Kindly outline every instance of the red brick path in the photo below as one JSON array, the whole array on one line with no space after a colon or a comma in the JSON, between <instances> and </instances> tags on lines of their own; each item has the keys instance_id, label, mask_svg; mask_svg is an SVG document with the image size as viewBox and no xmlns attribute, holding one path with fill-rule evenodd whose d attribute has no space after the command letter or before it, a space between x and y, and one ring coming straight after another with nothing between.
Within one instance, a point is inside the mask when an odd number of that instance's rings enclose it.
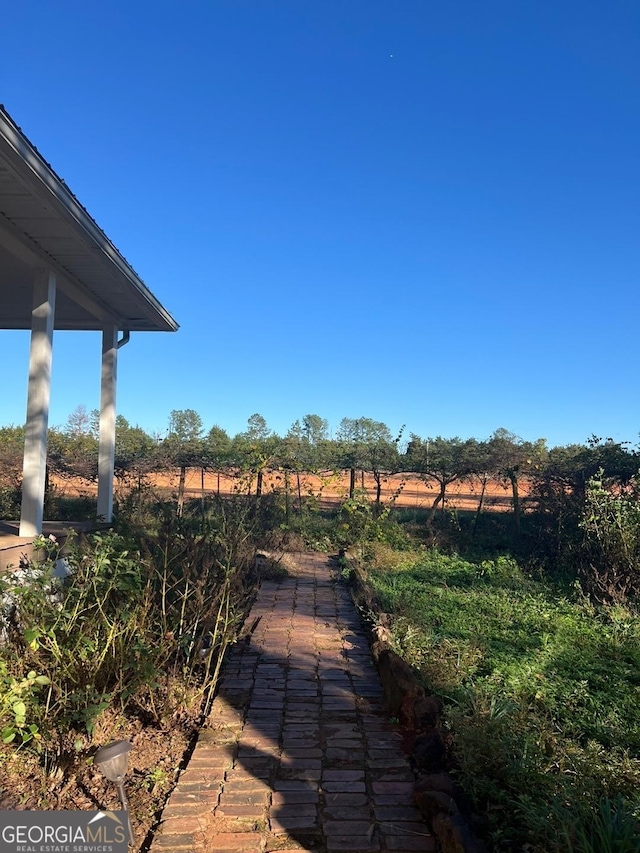
<instances>
[{"instance_id":1,"label":"red brick path","mask_svg":"<svg viewBox=\"0 0 640 853\"><path fill-rule=\"evenodd\" d=\"M249 643L239 642L229 653L207 727L202 731L191 759L167 805L150 853L251 853L280 850L325 853L411 853L437 850L436 844L411 801L413 776L400 747L400 737L388 720L379 681L360 620L343 584L322 555L300 555L290 576L279 582L264 582L246 625L261 617Z\"/></svg>"}]
</instances>

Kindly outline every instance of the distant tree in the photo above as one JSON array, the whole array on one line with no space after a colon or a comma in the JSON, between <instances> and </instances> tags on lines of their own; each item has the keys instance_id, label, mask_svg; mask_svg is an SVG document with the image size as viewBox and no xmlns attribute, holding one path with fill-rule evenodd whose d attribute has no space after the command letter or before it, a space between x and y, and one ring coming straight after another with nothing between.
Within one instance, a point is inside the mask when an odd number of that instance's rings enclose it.
<instances>
[{"instance_id":1,"label":"distant tree","mask_svg":"<svg viewBox=\"0 0 640 853\"><path fill-rule=\"evenodd\" d=\"M70 436L90 435L94 432L93 427L92 417L83 404L79 404L68 417L65 426L64 432Z\"/></svg>"},{"instance_id":2,"label":"distant tree","mask_svg":"<svg viewBox=\"0 0 640 853\"><path fill-rule=\"evenodd\" d=\"M443 512L446 502L446 490L452 483L469 478L473 471L473 457L476 444L474 439L463 440L458 437L447 439L440 436L424 440L412 433L407 451L407 466L419 474L425 483L434 482L438 484L438 493L432 504L427 521L427 527L432 527L438 505Z\"/></svg>"},{"instance_id":3,"label":"distant tree","mask_svg":"<svg viewBox=\"0 0 640 853\"><path fill-rule=\"evenodd\" d=\"M350 473L349 494L350 500L355 496L356 470L365 471L373 470L371 463L382 456L381 450L384 445L390 445L393 441L390 431L384 423L373 420L369 418L362 417L356 419L344 418L340 421L336 435L337 441L334 447L336 464L343 469L348 469Z\"/></svg>"},{"instance_id":4,"label":"distant tree","mask_svg":"<svg viewBox=\"0 0 640 853\"><path fill-rule=\"evenodd\" d=\"M259 441L266 440L272 432L269 429L265 418L260 413L255 413L248 417L246 435L249 441Z\"/></svg>"},{"instance_id":5,"label":"distant tree","mask_svg":"<svg viewBox=\"0 0 640 853\"><path fill-rule=\"evenodd\" d=\"M521 507L519 485L522 477L530 476L534 471L542 466L547 455L546 440L540 439L535 442L525 441L503 428L499 428L491 436L488 443L490 452L496 471L496 476L511 487L514 518L514 528L516 537L520 537L521 527Z\"/></svg>"},{"instance_id":6,"label":"distant tree","mask_svg":"<svg viewBox=\"0 0 640 853\"><path fill-rule=\"evenodd\" d=\"M497 468L497 464L493 457L492 450L492 446L486 441L476 441L470 448L470 475L473 480L478 483L480 487L480 491L473 524L472 532L472 536L476 535L477 530L484 503L487 485L496 476Z\"/></svg>"},{"instance_id":7,"label":"distant tree","mask_svg":"<svg viewBox=\"0 0 640 853\"><path fill-rule=\"evenodd\" d=\"M298 499L298 510L302 512L301 472L313 470L310 460L313 450L305 436L300 421L296 420L291 426L283 439L278 444L278 464L284 470L285 481L286 519L288 524L289 516L289 491L290 487L289 480L291 473L295 475L296 479Z\"/></svg>"},{"instance_id":8,"label":"distant tree","mask_svg":"<svg viewBox=\"0 0 640 853\"><path fill-rule=\"evenodd\" d=\"M366 470L371 473L376 484L376 494L375 503L379 510L381 504L382 484L385 477L397 471L399 467L399 461L398 444L401 438L402 429L397 437L393 439L390 430L383 422L370 421L367 427L365 439L362 450L362 463Z\"/></svg>"},{"instance_id":9,"label":"distant tree","mask_svg":"<svg viewBox=\"0 0 640 853\"><path fill-rule=\"evenodd\" d=\"M287 470L295 474L297 483L298 507L302 510L302 497L301 476L303 472L311 473L320 471L327 462L330 455L330 447L331 443L328 438L328 421L316 414L307 414L300 420L294 421L283 440L284 444L281 450L287 460Z\"/></svg>"},{"instance_id":10,"label":"distant tree","mask_svg":"<svg viewBox=\"0 0 640 853\"><path fill-rule=\"evenodd\" d=\"M284 438L272 437L271 442L273 449L273 454L270 461L278 470L282 471L284 480L285 512L285 522L289 524L291 511L291 479L294 474L297 478L297 488L299 500L298 510L301 511L302 505L300 480L301 460L303 456L302 446L304 443L296 432L294 424L294 429L288 431Z\"/></svg>"},{"instance_id":11,"label":"distant tree","mask_svg":"<svg viewBox=\"0 0 640 853\"><path fill-rule=\"evenodd\" d=\"M349 470L349 499L353 500L356 486L356 473L358 468L359 458L359 445L351 424L352 419L343 418L338 427L336 434L336 442L333 446L335 463L338 468Z\"/></svg>"},{"instance_id":12,"label":"distant tree","mask_svg":"<svg viewBox=\"0 0 640 853\"><path fill-rule=\"evenodd\" d=\"M264 473L269 465L274 454L277 439L269 429L266 420L262 415L255 413L248 418L246 431L237 434L234 438L232 444L232 453L237 464L243 469L256 476L256 496L260 497L262 493Z\"/></svg>"},{"instance_id":13,"label":"distant tree","mask_svg":"<svg viewBox=\"0 0 640 853\"><path fill-rule=\"evenodd\" d=\"M185 409L183 410L172 410L169 417L169 421L167 438L174 440L186 445L190 442L198 442L203 432L203 424L200 416L194 409Z\"/></svg>"},{"instance_id":14,"label":"distant tree","mask_svg":"<svg viewBox=\"0 0 640 853\"><path fill-rule=\"evenodd\" d=\"M154 466L156 460L155 455L157 444L155 439L138 426L131 426L127 419L121 415L116 416L116 429L114 474L122 483L131 477L135 478L139 490L142 485L142 479Z\"/></svg>"},{"instance_id":15,"label":"distant tree","mask_svg":"<svg viewBox=\"0 0 640 853\"><path fill-rule=\"evenodd\" d=\"M300 471L314 472L319 470L325 466L332 455L331 450L333 443L329 439L329 430L328 421L320 416L311 414L303 417L302 421L296 419L288 431L286 437L297 443L297 466Z\"/></svg>"},{"instance_id":16,"label":"distant tree","mask_svg":"<svg viewBox=\"0 0 640 853\"><path fill-rule=\"evenodd\" d=\"M232 441L226 431L218 425L213 425L209 431L204 441L204 454L207 466L217 473L217 491L220 495L220 474L231 462Z\"/></svg>"},{"instance_id":17,"label":"distant tree","mask_svg":"<svg viewBox=\"0 0 640 853\"><path fill-rule=\"evenodd\" d=\"M186 469L192 467L202 467L203 457L202 435L203 431L203 425L200 415L192 409L174 410L170 413L168 433L163 445L163 450L168 454L172 464L179 468L180 472L178 492L177 511L178 518L183 515L186 474Z\"/></svg>"},{"instance_id":18,"label":"distant tree","mask_svg":"<svg viewBox=\"0 0 640 853\"><path fill-rule=\"evenodd\" d=\"M625 487L637 473L640 463L640 456L637 449L632 449L627 442L618 442L611 438L604 439L593 435L587 441L586 445L574 457L573 466L574 470L572 487L584 498L588 482L601 470L605 478Z\"/></svg>"},{"instance_id":19,"label":"distant tree","mask_svg":"<svg viewBox=\"0 0 640 853\"><path fill-rule=\"evenodd\" d=\"M84 405L80 405L69 415L63 429L52 427L48 430L47 451L47 479L46 490L49 490L49 474L52 473L61 478L70 479L78 478L92 483L97 479L98 467L98 439L92 428L91 416Z\"/></svg>"},{"instance_id":20,"label":"distant tree","mask_svg":"<svg viewBox=\"0 0 640 853\"><path fill-rule=\"evenodd\" d=\"M328 438L329 425L327 420L316 414L308 414L303 417L301 430L303 436L310 445L317 446Z\"/></svg>"},{"instance_id":21,"label":"distant tree","mask_svg":"<svg viewBox=\"0 0 640 853\"><path fill-rule=\"evenodd\" d=\"M92 409L90 413L90 432L94 437L99 438L100 424L100 413L98 409Z\"/></svg>"}]
</instances>

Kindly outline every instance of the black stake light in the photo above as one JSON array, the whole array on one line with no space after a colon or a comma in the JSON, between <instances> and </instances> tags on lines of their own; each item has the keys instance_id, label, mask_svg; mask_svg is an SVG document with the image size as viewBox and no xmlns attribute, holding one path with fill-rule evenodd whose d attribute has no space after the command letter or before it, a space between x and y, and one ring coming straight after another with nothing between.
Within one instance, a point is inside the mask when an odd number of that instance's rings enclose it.
<instances>
[{"instance_id":1,"label":"black stake light","mask_svg":"<svg viewBox=\"0 0 640 853\"><path fill-rule=\"evenodd\" d=\"M94 763L109 781L115 782L118 788L122 809L126 814L129 833L130 844L135 847L135 841L123 781L128 768L128 754L133 746L127 741L117 741L100 748L94 756Z\"/></svg>"}]
</instances>

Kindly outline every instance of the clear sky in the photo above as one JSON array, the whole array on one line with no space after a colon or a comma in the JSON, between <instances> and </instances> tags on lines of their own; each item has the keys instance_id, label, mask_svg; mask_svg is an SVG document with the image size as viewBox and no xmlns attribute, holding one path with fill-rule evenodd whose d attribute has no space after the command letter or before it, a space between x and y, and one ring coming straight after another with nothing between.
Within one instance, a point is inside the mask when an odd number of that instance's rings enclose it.
<instances>
[{"instance_id":1,"label":"clear sky","mask_svg":"<svg viewBox=\"0 0 640 853\"><path fill-rule=\"evenodd\" d=\"M546 437L551 445L585 440L591 434L637 442L640 423L640 5L634 0L452 0L184 0L87 2L22 0L3 6L0 101L181 326L177 334L135 334L119 356L118 412L150 431L165 431L171 409L194 408L209 428L215 422L233 434L245 428L248 415L259 411L280 434L305 413L318 413L335 427L341 418L365 416L427 436L486 437L500 425L527 439ZM61 425L76 405L98 406L100 336L95 333L56 333L50 424ZM29 334L0 330L1 425L24 421Z\"/></svg>"}]
</instances>

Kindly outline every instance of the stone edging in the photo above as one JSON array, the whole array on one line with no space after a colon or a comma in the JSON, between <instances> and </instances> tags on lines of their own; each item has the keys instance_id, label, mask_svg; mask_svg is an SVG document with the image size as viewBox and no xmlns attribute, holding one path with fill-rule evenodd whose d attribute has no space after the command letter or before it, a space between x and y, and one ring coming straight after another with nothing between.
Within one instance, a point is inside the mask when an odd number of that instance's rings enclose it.
<instances>
[{"instance_id":1,"label":"stone edging","mask_svg":"<svg viewBox=\"0 0 640 853\"><path fill-rule=\"evenodd\" d=\"M357 560L349 555L341 555L347 562L350 574L348 585L356 607L377 614L379 625L369 631L372 653L391 713L398 718L406 733L405 742L415 776L414 801L440 843L443 853L486 853L486 847L471 829L469 821L473 817L470 801L447 769L448 737L442 727L442 709L439 700L426 694L414 671L390 646L390 617L384 613L366 583L365 576Z\"/></svg>"}]
</instances>

